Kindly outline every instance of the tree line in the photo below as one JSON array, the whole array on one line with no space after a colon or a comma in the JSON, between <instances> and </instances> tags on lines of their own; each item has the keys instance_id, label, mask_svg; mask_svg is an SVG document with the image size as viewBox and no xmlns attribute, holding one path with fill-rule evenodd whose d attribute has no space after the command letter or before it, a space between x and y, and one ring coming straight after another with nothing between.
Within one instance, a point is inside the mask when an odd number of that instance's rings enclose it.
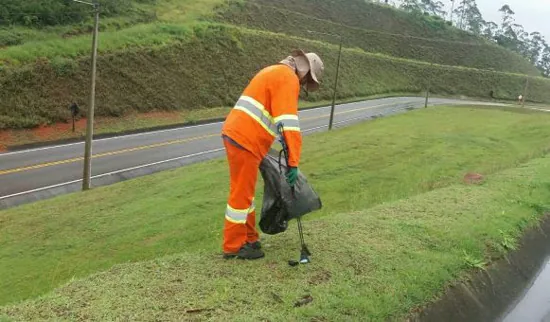
<instances>
[{"instance_id":1,"label":"tree line","mask_svg":"<svg viewBox=\"0 0 550 322\"><path fill-rule=\"evenodd\" d=\"M458 28L484 38L503 47L518 53L527 59L540 70L545 77L550 77L550 46L543 35L539 31L530 32L526 31L522 25L515 22L515 13L509 5L503 5L499 10L503 19L498 23L485 20L477 5L476 0L445 0L451 9L448 13L445 9L447 7L444 2L437 0L382 0L387 4L391 4L404 10L413 13L429 15L441 18L447 20L451 24Z\"/></svg>"}]
</instances>

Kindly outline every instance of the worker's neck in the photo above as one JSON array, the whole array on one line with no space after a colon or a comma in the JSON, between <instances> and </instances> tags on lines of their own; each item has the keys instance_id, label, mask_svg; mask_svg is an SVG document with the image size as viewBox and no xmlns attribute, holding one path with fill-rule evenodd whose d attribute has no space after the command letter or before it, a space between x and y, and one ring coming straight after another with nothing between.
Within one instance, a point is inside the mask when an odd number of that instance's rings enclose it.
<instances>
[{"instance_id":1,"label":"worker's neck","mask_svg":"<svg viewBox=\"0 0 550 322\"><path fill-rule=\"evenodd\" d=\"M279 62L282 64L292 69L295 73L297 72L297 68L296 63L292 56L290 56Z\"/></svg>"}]
</instances>

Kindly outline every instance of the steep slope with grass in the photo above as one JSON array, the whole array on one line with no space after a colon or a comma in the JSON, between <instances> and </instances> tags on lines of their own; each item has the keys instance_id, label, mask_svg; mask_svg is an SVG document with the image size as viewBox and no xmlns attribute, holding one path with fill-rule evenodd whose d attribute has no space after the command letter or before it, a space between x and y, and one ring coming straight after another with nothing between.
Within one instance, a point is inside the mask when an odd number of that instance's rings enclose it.
<instances>
[{"instance_id":1,"label":"steep slope with grass","mask_svg":"<svg viewBox=\"0 0 550 322\"><path fill-rule=\"evenodd\" d=\"M287 37L283 35L224 26L204 24L192 29L168 29L160 34L170 35L174 30L183 32L180 42L169 46L101 56L98 63L99 69L97 107L98 115L121 116L134 109L143 112L159 109L172 110L205 107L231 106L239 95L251 75L260 68L280 59L288 53L288 48L298 47L317 52L327 61L335 61L339 52L336 46L304 39ZM420 92L431 81L433 94L467 94L474 97L489 97L489 92L494 91L496 97L512 99L523 90L525 79L519 75L485 72L474 69L436 65L366 53L355 49L344 49L338 93L340 98L395 92ZM68 103L74 101L85 107L87 101L89 69L88 60L62 62L58 65L40 64L30 67L0 72L0 128L31 127L45 122L65 120L69 118ZM531 80L529 97L533 101L550 102L550 80L540 78ZM309 100L322 100L331 98L331 88L325 85L320 92L310 96ZM327 64L325 78L331 80L334 76L335 64Z\"/></svg>"},{"instance_id":2,"label":"steep slope with grass","mask_svg":"<svg viewBox=\"0 0 550 322\"><path fill-rule=\"evenodd\" d=\"M345 47L357 47L369 52L416 60L433 62L438 64L469 67L526 74L537 76L541 73L524 58L495 44L490 43L447 25L444 21L431 17L408 14L398 10L359 0L337 1L320 0L314 1L286 0L274 2L261 0L250 0L244 4L240 2L232 2L229 9L219 12L218 20L257 29L263 29L306 38L320 39L335 44L339 43L339 37L318 35L307 31L311 30L344 36L343 42Z\"/></svg>"},{"instance_id":3,"label":"steep slope with grass","mask_svg":"<svg viewBox=\"0 0 550 322\"><path fill-rule=\"evenodd\" d=\"M11 303L43 294L65 283L73 277L80 278L120 263L153 259L161 256L188 251L212 254L219 252L223 216L228 186L227 166L222 159L136 179L82 193L64 196L0 212L0 283L0 304ZM324 204L323 210L306 216L306 220L336 216L341 213L361 212L374 206L395 201L459 183L466 172L477 172L488 175L519 165L531 159L543 156L549 151L550 114L514 109L505 111L479 108L440 108L417 111L326 133L305 137L302 169L321 196ZM269 252L277 250L286 256L294 256L298 241L292 232L285 238L294 238L284 247L270 246ZM260 205L262 188L259 184L257 200ZM448 199L450 209L458 196ZM271 240L282 246L278 237ZM320 250L314 247L316 258Z\"/></svg>"},{"instance_id":4,"label":"steep slope with grass","mask_svg":"<svg viewBox=\"0 0 550 322\"><path fill-rule=\"evenodd\" d=\"M526 227L534 227L548 209L550 166L549 157L534 159L516 168L518 163L547 151L548 144L537 145L547 134L548 117L507 112L443 108L434 113L417 112L306 139L306 160L303 167L321 194L326 208L321 213L307 216L306 237L313 254L311 265L290 268L286 261L295 254L298 241L294 225L283 235L263 237L268 257L258 262L223 261L216 252L222 222L215 209L223 209L223 192L215 188L226 171L220 161L128 182L114 186L0 213L0 218L8 218L1 236L9 242L0 249L3 253L25 249L26 258L14 257L8 264L22 265L35 256L34 269L42 275L70 278L78 271L76 256L86 257L87 262L104 261L118 253L118 262L125 262L134 253L141 258L161 256L174 251L180 254L143 263L118 265L105 272L71 283L40 299L0 308L0 315L19 320L52 319L145 320L203 319L224 320L355 320L367 316L371 320L402 320L412 311L439 296L446 286L505 254ZM477 170L486 175L486 181L477 187L460 184L458 180L467 169ZM68 212L58 212L58 207L79 202ZM63 227L64 237L49 234ZM15 290L15 285L3 285L2 291ZM48 261L55 262L54 270L45 269ZM101 209L91 206L92 201L101 201ZM305 298L313 300L301 305L294 304ZM182 182L200 182L192 187ZM29 283L30 271L22 283ZM194 181L199 172L202 180ZM139 188L149 186L147 193ZM513 132L523 129L521 136ZM42 212L32 213L39 206Z\"/></svg>"},{"instance_id":5,"label":"steep slope with grass","mask_svg":"<svg viewBox=\"0 0 550 322\"><path fill-rule=\"evenodd\" d=\"M327 71L321 92L306 98L309 102L330 99L338 47L333 39L312 40L313 36L298 30L311 29L325 31L333 29L344 34L346 38L338 99L392 93L419 93L429 86L434 94L480 97L513 100L524 90L525 78L520 73L531 74L534 69L509 53L430 17L414 16L401 11L355 0L337 2L325 0L277 2L278 8L270 7L271 2L255 0L243 1L139 0L122 0L112 3L116 8L102 22L99 52L97 88L97 115L119 117L138 112L185 110L232 106L250 77L261 68L280 60L296 47L319 52L326 62ZM0 129L29 128L68 120L70 116L67 106L76 101L86 112L88 99L90 66L89 60L90 34L89 16L76 25L66 24L31 29L20 26L3 28L0 33L24 31L16 46L0 47ZM530 81L528 100L535 102L550 102L550 80L532 77ZM407 41L386 33L405 32ZM443 46L440 38L459 42ZM493 67L494 72L480 70ZM124 3L128 8L119 8Z\"/></svg>"}]
</instances>

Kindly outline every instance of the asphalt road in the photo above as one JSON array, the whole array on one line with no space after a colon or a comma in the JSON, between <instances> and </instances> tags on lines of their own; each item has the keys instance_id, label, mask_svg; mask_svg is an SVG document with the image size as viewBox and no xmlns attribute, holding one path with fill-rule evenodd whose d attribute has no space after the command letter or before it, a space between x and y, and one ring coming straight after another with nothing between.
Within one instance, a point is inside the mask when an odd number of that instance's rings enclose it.
<instances>
[{"instance_id":1,"label":"asphalt road","mask_svg":"<svg viewBox=\"0 0 550 322\"><path fill-rule=\"evenodd\" d=\"M220 135L221 122L202 125L178 128L95 140L93 144L92 177L92 186L96 187L192 163L223 156L223 147ZM83 142L75 143L0 154L0 209L6 208L79 190L81 185L84 146ZM335 110L334 121L335 128L370 119L402 112L416 108L424 107L424 99L417 97L401 97L374 100L338 105ZM300 123L304 135L326 130L328 126L330 106L300 111ZM467 104L480 104L480 102L451 100L447 99L430 99L430 105Z\"/></svg>"}]
</instances>

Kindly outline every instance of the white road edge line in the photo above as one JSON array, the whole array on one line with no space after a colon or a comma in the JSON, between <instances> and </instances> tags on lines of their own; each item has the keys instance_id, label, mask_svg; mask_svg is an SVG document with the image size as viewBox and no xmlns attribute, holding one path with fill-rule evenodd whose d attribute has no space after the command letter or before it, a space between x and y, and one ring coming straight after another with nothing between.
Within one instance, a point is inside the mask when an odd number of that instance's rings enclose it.
<instances>
[{"instance_id":1,"label":"white road edge line","mask_svg":"<svg viewBox=\"0 0 550 322\"><path fill-rule=\"evenodd\" d=\"M98 178L120 173L134 170L151 166L169 162L181 159L189 158L212 153L218 152L224 150L224 148L215 149L192 154L151 163L133 167L118 170L98 175L92 176L91 178L92 180ZM31 193L38 192L59 187L83 181L81 179L71 181L30 190L0 197L0 200L8 199L14 197ZM356 117L332 123L335 125L345 123L356 120L372 118L369 116L364 116L360 117ZM304 133L311 132L320 129L327 128L329 125L323 125L301 131Z\"/></svg>"},{"instance_id":2,"label":"white road edge line","mask_svg":"<svg viewBox=\"0 0 550 322\"><path fill-rule=\"evenodd\" d=\"M224 122L216 122L212 123L191 126L187 126L170 129L147 132L117 136L107 138L99 139L95 139L92 141L96 142L112 140L144 135L162 133L175 131L187 129L194 128L209 126L219 124ZM2 153L0 153L0 157L4 156L20 154L41 151L60 148L71 146L84 144L84 142L77 142L73 143L58 145L39 148L17 151Z\"/></svg>"},{"instance_id":3,"label":"white road edge line","mask_svg":"<svg viewBox=\"0 0 550 322\"><path fill-rule=\"evenodd\" d=\"M93 142L109 141L107 140L122 139L132 137L147 135L152 135L160 133L164 133L182 130L222 124L224 122L213 122L204 124L188 126L183 126L175 128L162 130L151 131L132 134L123 135L100 139L94 139ZM84 142L76 142L74 143L64 144L24 150L2 153L0 153L0 157L33 152L53 149L66 147L71 146L84 144ZM372 102L395 99L394 97L385 98L374 100L367 100L358 102L344 103L336 105L336 107L343 106L350 104L365 102ZM306 113L319 110L328 109L332 106L322 106L299 111L302 113ZM413 97L396 97L399 98L406 99L410 99ZM399 101L394 104L401 104Z\"/></svg>"},{"instance_id":4,"label":"white road edge line","mask_svg":"<svg viewBox=\"0 0 550 322\"><path fill-rule=\"evenodd\" d=\"M224 148L218 148L220 149L215 149L192 154L151 163L133 167L118 170L98 175L92 176L91 179L95 179L124 172L130 171L151 166L169 162L181 159L189 158L212 153L218 152L224 150ZM71 181L30 190L0 197L0 200L8 199L14 197L27 194L32 193L38 192L63 186L83 181L80 179ZM337 125L355 120L369 118L367 117L358 117L347 119L342 121L334 122L333 125ZM328 125L319 126L301 131L305 133L328 127Z\"/></svg>"},{"instance_id":5,"label":"white road edge line","mask_svg":"<svg viewBox=\"0 0 550 322\"><path fill-rule=\"evenodd\" d=\"M183 156L160 161L128 168L118 170L110 172L97 175L91 177L91 179L95 179L116 174L129 171L152 166L177 160L195 157L207 154L218 152L224 150L224 148L218 148L220 149L215 149L196 153ZM48 186L34 189L0 197L0 200L8 199L14 197L27 194L32 193L38 192L63 186L83 181L79 179L63 183Z\"/></svg>"},{"instance_id":6,"label":"white road edge line","mask_svg":"<svg viewBox=\"0 0 550 322\"><path fill-rule=\"evenodd\" d=\"M148 135L178 131L209 126L223 124L223 122L214 122L212 123L201 124L199 125L185 126L169 129L152 131L132 134L123 135L106 138L92 140L95 142L99 142L118 139ZM74 143L65 144L59 145L50 146L39 148L29 149L18 151L8 152L4 153L0 153L0 157L19 154L41 151L60 148L71 146L84 144L84 142L76 142ZM327 109L331 106L324 106L322 107L314 108L302 111L302 113L309 112L309 111Z\"/></svg>"},{"instance_id":7,"label":"white road edge line","mask_svg":"<svg viewBox=\"0 0 550 322\"><path fill-rule=\"evenodd\" d=\"M224 150L224 147L183 156L160 161L156 162L110 172L90 177L94 179L120 173L134 170L173 161L217 152ZM67 182L48 186L17 193L0 197L0 200L3 200L22 195L42 191L75 183L83 181L82 179ZM356 120L372 118L372 116L363 116L352 118L332 123L336 125ZM325 125L303 130L302 132L305 133L328 127L328 125ZM49 147L40 149L36 149L33 151L48 149L77 144L81 143L75 143L66 145ZM10 154L29 152L34 150L25 150L23 151L18 151L10 153L2 154L0 156ZM185 129L191 127L186 127L182 128L178 128L174 129L157 131L158 132L164 132ZM218 122L195 126L194 127L218 124L224 122ZM127 136L150 134L156 133L154 132L146 132ZM534 108L530 108L532 109L546 112L550 112L549 110ZM104 139L101 140L120 138L124 136ZM408 102L403 104L413 104L416 102ZM328 107L319 107L318 109L330 108ZM466 105L478 104L474 102ZM446 105L450 103L442 103ZM412 109L416 109L419 107L415 107Z\"/></svg>"}]
</instances>

